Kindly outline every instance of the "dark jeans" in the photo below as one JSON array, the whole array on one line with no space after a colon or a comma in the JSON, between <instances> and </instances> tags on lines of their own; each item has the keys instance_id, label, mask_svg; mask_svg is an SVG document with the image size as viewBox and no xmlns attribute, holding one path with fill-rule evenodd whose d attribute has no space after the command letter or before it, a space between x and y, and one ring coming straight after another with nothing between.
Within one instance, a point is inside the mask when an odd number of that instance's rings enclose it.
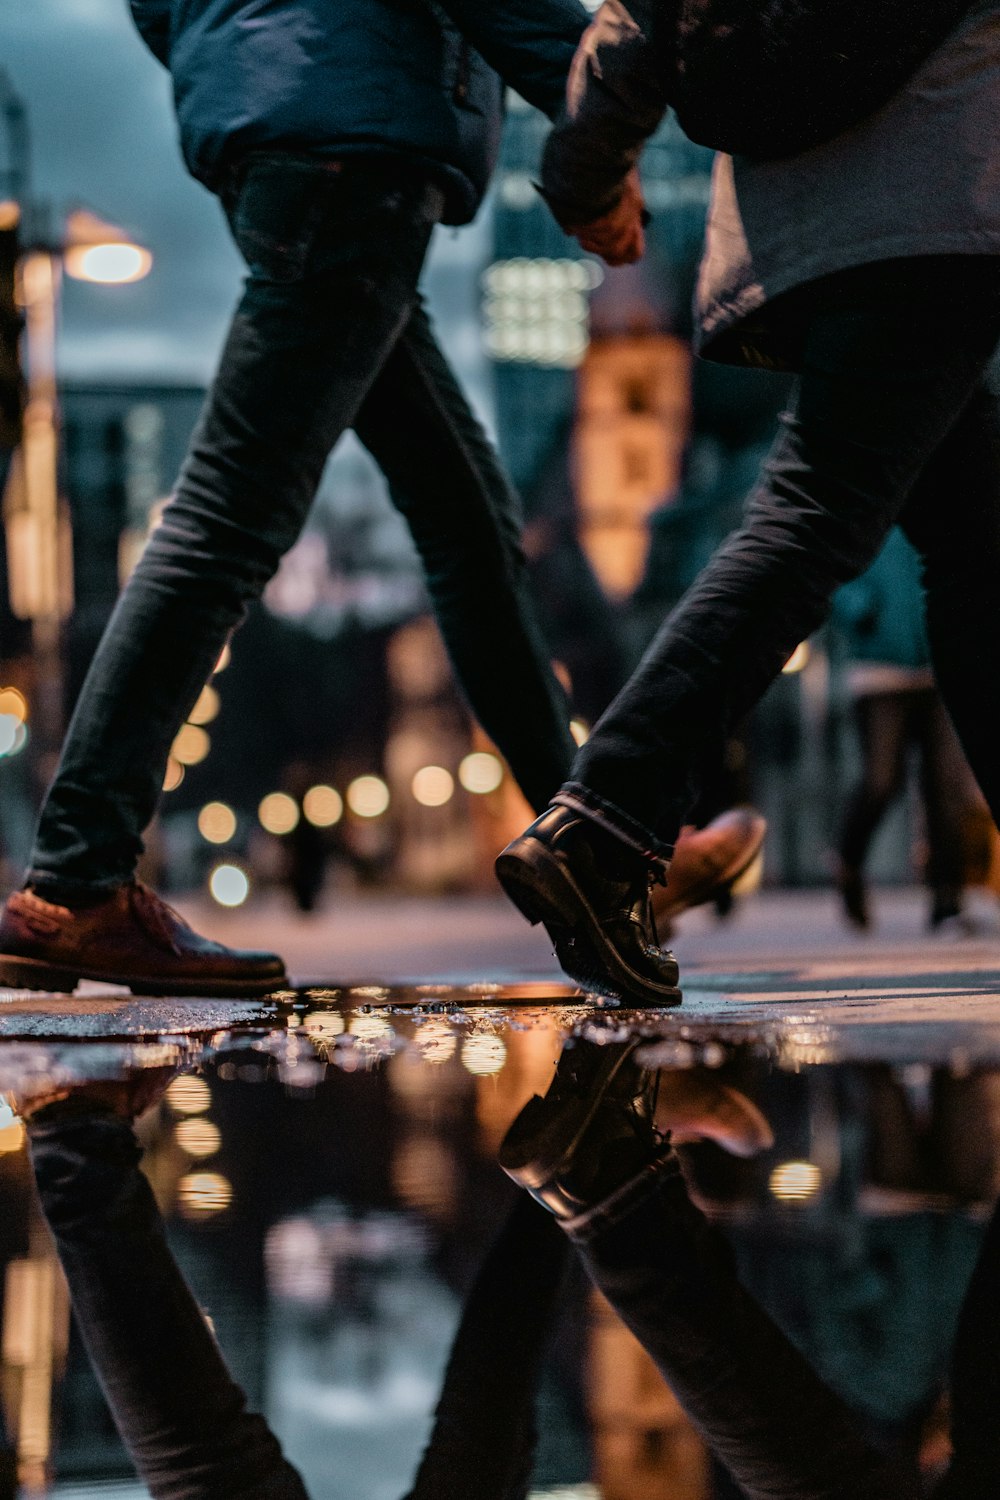
<instances>
[{"instance_id":1,"label":"dark jeans","mask_svg":"<svg viewBox=\"0 0 1000 1500\"><path fill-rule=\"evenodd\" d=\"M919 1480L908 1464L885 1457L869 1445L846 1409L739 1283L730 1247L690 1200L675 1161L648 1170L576 1227L572 1234L593 1281L654 1359L679 1401L749 1500L917 1500ZM1000 1449L995 1416L1000 1395L1000 1209L993 1218L964 1301L953 1354L951 1383L953 1460L948 1474L935 1491L935 1500L994 1500L1000 1492Z\"/></svg>"},{"instance_id":2,"label":"dark jeans","mask_svg":"<svg viewBox=\"0 0 1000 1500\"><path fill-rule=\"evenodd\" d=\"M64 1266L77 1323L125 1446L155 1500L305 1500L305 1488L261 1416L248 1412L196 1302L173 1258L151 1190L138 1165L141 1153L131 1126L111 1115L85 1113L30 1125L31 1151L40 1200ZM517 1201L477 1276L451 1354L431 1439L408 1500L524 1500L530 1483L537 1379L557 1292L571 1249L548 1213L525 1196Z\"/></svg>"},{"instance_id":3,"label":"dark jeans","mask_svg":"<svg viewBox=\"0 0 1000 1500\"><path fill-rule=\"evenodd\" d=\"M557 800L575 807L645 852L667 856L699 788L700 767L718 757L720 742L775 678L795 647L823 622L835 589L864 571L897 520L922 556L933 664L942 695L993 815L1000 820L1000 759L996 756L995 725L1000 719L1000 632L996 631L993 600L1000 569L1000 408L983 377L1000 337L1000 258L959 255L889 262L825 278L791 299L788 316L801 330L801 374L793 403L738 531L728 539L657 635L635 674L594 728Z\"/></svg>"},{"instance_id":4,"label":"dark jeans","mask_svg":"<svg viewBox=\"0 0 1000 1500\"><path fill-rule=\"evenodd\" d=\"M861 871L872 839L886 811L906 785L908 751L914 746L919 752L921 796L925 814L928 849L926 881L933 890L956 897L964 883L962 817L966 801L966 778L960 747L939 695L934 688L861 694L855 701L855 713L863 759L861 778L848 797L841 829L838 851L845 867Z\"/></svg>"},{"instance_id":5,"label":"dark jeans","mask_svg":"<svg viewBox=\"0 0 1000 1500\"><path fill-rule=\"evenodd\" d=\"M443 192L411 166L381 158L322 161L282 153L249 158L222 195L233 235L250 271L212 388L176 491L110 621L86 680L40 821L29 880L68 893L114 887L132 876L144 829L157 807L169 748L226 642L300 533L331 448L351 425L387 475L393 500L410 524L443 636L472 709L505 756L529 801L541 809L564 778L574 750L564 705L533 610L519 541L519 504L434 339L416 287L432 230L442 210Z\"/></svg>"}]
</instances>

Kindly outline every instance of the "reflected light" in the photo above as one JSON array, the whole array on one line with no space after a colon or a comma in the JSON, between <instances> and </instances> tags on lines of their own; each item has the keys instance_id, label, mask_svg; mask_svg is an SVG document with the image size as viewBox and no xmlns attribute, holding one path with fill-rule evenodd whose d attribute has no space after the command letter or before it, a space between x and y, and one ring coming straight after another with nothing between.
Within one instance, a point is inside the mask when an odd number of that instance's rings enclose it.
<instances>
[{"instance_id":1,"label":"reflected light","mask_svg":"<svg viewBox=\"0 0 1000 1500\"><path fill-rule=\"evenodd\" d=\"M589 737L589 727L583 720L576 718L570 722L570 732L577 746L581 746L585 744Z\"/></svg>"},{"instance_id":2,"label":"reflected light","mask_svg":"<svg viewBox=\"0 0 1000 1500\"><path fill-rule=\"evenodd\" d=\"M213 1172L198 1172L189 1174L180 1179L178 1186L178 1201L180 1210L184 1217L191 1219L208 1217L224 1211L232 1202L232 1185L223 1175Z\"/></svg>"},{"instance_id":3,"label":"reflected light","mask_svg":"<svg viewBox=\"0 0 1000 1500\"><path fill-rule=\"evenodd\" d=\"M152 254L139 245L123 242L109 242L102 244L69 246L65 251L63 262L67 274L74 279L98 284L115 285L134 283L147 276L152 266Z\"/></svg>"},{"instance_id":4,"label":"reflected light","mask_svg":"<svg viewBox=\"0 0 1000 1500\"><path fill-rule=\"evenodd\" d=\"M819 1168L812 1162L803 1160L784 1162L775 1167L769 1177L769 1187L772 1194L781 1201L794 1202L803 1202L816 1195L822 1185L822 1175Z\"/></svg>"},{"instance_id":5,"label":"reflected light","mask_svg":"<svg viewBox=\"0 0 1000 1500\"><path fill-rule=\"evenodd\" d=\"M458 774L461 785L470 793L476 795L485 795L496 790L502 783L504 772L503 765L497 756L489 752L477 751L466 755L460 764Z\"/></svg>"},{"instance_id":6,"label":"reflected light","mask_svg":"<svg viewBox=\"0 0 1000 1500\"><path fill-rule=\"evenodd\" d=\"M278 836L283 836L293 831L299 822L299 809L294 799L286 793L274 792L264 797L259 805L258 817L262 827L267 831Z\"/></svg>"},{"instance_id":7,"label":"reflected light","mask_svg":"<svg viewBox=\"0 0 1000 1500\"><path fill-rule=\"evenodd\" d=\"M506 1047L501 1037L491 1034L480 1034L467 1037L462 1046L461 1061L468 1072L476 1076L490 1076L499 1072L503 1066L506 1059Z\"/></svg>"},{"instance_id":8,"label":"reflected light","mask_svg":"<svg viewBox=\"0 0 1000 1500\"><path fill-rule=\"evenodd\" d=\"M174 759L184 766L194 766L203 761L209 753L211 742L208 735L202 728L187 722L179 732L174 741L171 752Z\"/></svg>"},{"instance_id":9,"label":"reflected light","mask_svg":"<svg viewBox=\"0 0 1000 1500\"><path fill-rule=\"evenodd\" d=\"M328 1040L342 1034L345 1029L344 1019L339 1013L321 1011L307 1014L303 1021L303 1030L312 1038L318 1041Z\"/></svg>"},{"instance_id":10,"label":"reflected light","mask_svg":"<svg viewBox=\"0 0 1000 1500\"><path fill-rule=\"evenodd\" d=\"M249 879L245 872L234 864L223 864L216 867L210 876L209 885L210 893L217 903L227 908L234 908L243 904L249 895L250 885Z\"/></svg>"},{"instance_id":11,"label":"reflected light","mask_svg":"<svg viewBox=\"0 0 1000 1500\"><path fill-rule=\"evenodd\" d=\"M445 1064L456 1052L457 1038L448 1022L441 1020L433 1020L423 1024L417 1032L414 1040L424 1062L433 1065Z\"/></svg>"},{"instance_id":12,"label":"reflected light","mask_svg":"<svg viewBox=\"0 0 1000 1500\"><path fill-rule=\"evenodd\" d=\"M454 778L445 768L433 765L423 767L415 773L411 785L412 794L415 800L423 806L436 807L445 805L452 797L454 790Z\"/></svg>"},{"instance_id":13,"label":"reflected light","mask_svg":"<svg viewBox=\"0 0 1000 1500\"><path fill-rule=\"evenodd\" d=\"M224 844L234 836L237 828L237 819L232 809L223 802L210 802L201 809L198 816L198 831L207 842L214 844Z\"/></svg>"},{"instance_id":14,"label":"reflected light","mask_svg":"<svg viewBox=\"0 0 1000 1500\"><path fill-rule=\"evenodd\" d=\"M782 674L791 675L802 671L808 663L810 658L810 644L806 641L799 644L782 668Z\"/></svg>"},{"instance_id":15,"label":"reflected light","mask_svg":"<svg viewBox=\"0 0 1000 1500\"><path fill-rule=\"evenodd\" d=\"M388 1021L378 1016L361 1014L352 1017L348 1026L348 1031L360 1041L375 1041L392 1035L392 1028Z\"/></svg>"},{"instance_id":16,"label":"reflected light","mask_svg":"<svg viewBox=\"0 0 1000 1500\"><path fill-rule=\"evenodd\" d=\"M364 818L373 818L381 816L388 808L390 800L389 789L382 779L373 775L364 775L353 780L347 789L347 804L356 816Z\"/></svg>"},{"instance_id":17,"label":"reflected light","mask_svg":"<svg viewBox=\"0 0 1000 1500\"><path fill-rule=\"evenodd\" d=\"M343 800L335 788L325 784L319 784L308 789L303 798L303 812L308 822L317 827L323 828L332 826L340 821L343 811Z\"/></svg>"},{"instance_id":18,"label":"reflected light","mask_svg":"<svg viewBox=\"0 0 1000 1500\"><path fill-rule=\"evenodd\" d=\"M184 1075L173 1080L167 1088L165 1096L169 1105L176 1113L186 1115L195 1115L203 1113L209 1109L212 1101L209 1087L202 1078L192 1075Z\"/></svg>"},{"instance_id":19,"label":"reflected light","mask_svg":"<svg viewBox=\"0 0 1000 1500\"><path fill-rule=\"evenodd\" d=\"M22 720L11 714L0 713L0 758L12 756L18 753L23 747L27 739L27 730Z\"/></svg>"},{"instance_id":20,"label":"reflected light","mask_svg":"<svg viewBox=\"0 0 1000 1500\"><path fill-rule=\"evenodd\" d=\"M163 792L169 792L175 790L183 781L185 774L185 767L171 755L168 760L163 783Z\"/></svg>"},{"instance_id":21,"label":"reflected light","mask_svg":"<svg viewBox=\"0 0 1000 1500\"><path fill-rule=\"evenodd\" d=\"M220 699L217 690L210 685L206 685L203 689L188 718L190 723L199 726L209 723L217 716L220 706Z\"/></svg>"},{"instance_id":22,"label":"reflected light","mask_svg":"<svg viewBox=\"0 0 1000 1500\"><path fill-rule=\"evenodd\" d=\"M191 1118L179 1121L174 1132L177 1143L186 1154L195 1158L206 1158L216 1153L221 1147L221 1135L219 1129L211 1120Z\"/></svg>"},{"instance_id":23,"label":"reflected light","mask_svg":"<svg viewBox=\"0 0 1000 1500\"><path fill-rule=\"evenodd\" d=\"M213 675L223 672L231 662L231 646L227 643L222 649L221 653L213 670Z\"/></svg>"}]
</instances>

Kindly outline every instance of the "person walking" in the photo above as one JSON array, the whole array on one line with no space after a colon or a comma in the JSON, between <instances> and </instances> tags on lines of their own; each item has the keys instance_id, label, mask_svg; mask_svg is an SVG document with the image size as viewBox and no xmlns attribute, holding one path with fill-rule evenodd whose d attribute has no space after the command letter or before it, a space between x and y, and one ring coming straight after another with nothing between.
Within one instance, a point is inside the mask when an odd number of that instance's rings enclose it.
<instances>
[{"instance_id":1,"label":"person walking","mask_svg":"<svg viewBox=\"0 0 1000 1500\"><path fill-rule=\"evenodd\" d=\"M919 781L927 844L925 880L932 894L928 922L932 931L961 918L964 877L963 816L971 800L970 774L934 681L925 626L919 560L899 529L894 527L877 558L861 577L843 587L834 598L833 619L846 651L844 678L852 702L862 759L860 774L847 799L838 839L836 881L849 922L864 930L871 922L864 866L872 839L889 808L906 786L910 749L919 755Z\"/></svg>"},{"instance_id":2,"label":"person walking","mask_svg":"<svg viewBox=\"0 0 1000 1500\"><path fill-rule=\"evenodd\" d=\"M995 0L978 0L880 109L809 149L781 157L717 156L697 298L700 353L706 358L798 372L791 406L737 531L726 542L661 629L632 678L596 725L552 805L497 861L498 878L528 920L545 922L566 973L604 993L649 1004L668 979L649 919L649 882L667 879L678 832L698 792L701 773L730 728L755 704L796 647L825 620L835 589L862 573L898 522L922 560L932 663L941 694L994 818L1000 816L996 737L1000 714L1000 642L991 597L1000 563L1000 407L986 375L1000 331L1000 7ZM571 77L569 110L549 139L542 178L547 201L584 247L616 263L635 260L644 250L643 203L635 162L676 89L677 38L671 8L645 0L606 0L581 46Z\"/></svg>"},{"instance_id":3,"label":"person walking","mask_svg":"<svg viewBox=\"0 0 1000 1500\"><path fill-rule=\"evenodd\" d=\"M234 951L200 937L134 875L143 832L157 806L170 747L229 636L299 534L327 458L342 431L351 426L385 473L393 500L409 523L447 649L474 713L503 753L529 802L540 810L565 777L575 747L529 594L516 497L440 351L417 284L433 227L471 220L489 181L500 134L504 79L551 117L560 107L567 71L588 18L578 0L513 0L499 11L465 0L399 6L391 0L365 0L345 10L319 0L286 0L262 11L248 0L131 0L138 30L171 74L182 146L189 170L219 198L249 275L175 493L115 611L86 678L40 818L24 890L12 895L0 920L0 985L73 990L80 977L120 983L146 994L266 994L287 983L283 961L273 953ZM732 866L731 839L753 834L729 827L707 833L691 850L703 866L704 844L724 846L719 871Z\"/></svg>"}]
</instances>

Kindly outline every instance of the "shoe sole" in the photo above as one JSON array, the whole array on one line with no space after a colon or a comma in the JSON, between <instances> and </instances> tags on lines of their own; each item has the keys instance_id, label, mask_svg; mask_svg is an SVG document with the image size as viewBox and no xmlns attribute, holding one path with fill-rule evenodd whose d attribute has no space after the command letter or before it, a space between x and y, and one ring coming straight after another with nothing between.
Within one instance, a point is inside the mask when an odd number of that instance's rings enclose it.
<instances>
[{"instance_id":1,"label":"shoe sole","mask_svg":"<svg viewBox=\"0 0 1000 1500\"><path fill-rule=\"evenodd\" d=\"M533 838L521 840L520 853L505 851L496 859L496 875L509 899L532 925L544 924L563 970L587 990L641 1007L674 1007L682 1003L682 991L676 986L658 985L637 975L622 959L604 935L599 920L569 872ZM587 926L581 931L581 917ZM543 880L546 888L538 889Z\"/></svg>"},{"instance_id":2,"label":"shoe sole","mask_svg":"<svg viewBox=\"0 0 1000 1500\"><path fill-rule=\"evenodd\" d=\"M630 1061L639 1041L638 1037L626 1050L608 1049L609 1055L602 1057L586 1093L568 1102L535 1095L521 1110L502 1141L498 1155L499 1165L511 1179L530 1191L542 1188L558 1174L589 1127L609 1088L626 1062Z\"/></svg>"},{"instance_id":3,"label":"shoe sole","mask_svg":"<svg viewBox=\"0 0 1000 1500\"><path fill-rule=\"evenodd\" d=\"M286 975L271 979L219 980L212 981L180 978L167 982L161 979L131 978L107 971L83 968L65 968L34 959L0 955L0 987L72 995L81 979L125 986L136 996L154 998L260 998L289 987Z\"/></svg>"},{"instance_id":4,"label":"shoe sole","mask_svg":"<svg viewBox=\"0 0 1000 1500\"><path fill-rule=\"evenodd\" d=\"M750 868L761 852L766 836L767 828L765 823L759 830L752 847L749 851L743 848L735 858L734 862L708 884L693 888L694 892L687 895L682 902L675 905L665 901L657 910L657 916L670 921L686 911L707 903L731 892L733 887Z\"/></svg>"}]
</instances>

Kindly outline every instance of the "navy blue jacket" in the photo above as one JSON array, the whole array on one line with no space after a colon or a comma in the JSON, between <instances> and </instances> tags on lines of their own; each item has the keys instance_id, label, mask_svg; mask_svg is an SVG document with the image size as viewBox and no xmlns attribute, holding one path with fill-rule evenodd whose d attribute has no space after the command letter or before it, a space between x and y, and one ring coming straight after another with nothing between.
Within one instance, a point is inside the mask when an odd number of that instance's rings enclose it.
<instances>
[{"instance_id":1,"label":"navy blue jacket","mask_svg":"<svg viewBox=\"0 0 1000 1500\"><path fill-rule=\"evenodd\" d=\"M589 17L577 0L410 0L129 0L135 20L148 46L171 71L183 153L191 173L213 188L227 165L253 150L271 147L342 155L349 152L392 153L415 159L439 174L447 191L446 223L466 223L476 211L495 164L502 117L503 79L552 118L560 111L570 62Z\"/></svg>"}]
</instances>

